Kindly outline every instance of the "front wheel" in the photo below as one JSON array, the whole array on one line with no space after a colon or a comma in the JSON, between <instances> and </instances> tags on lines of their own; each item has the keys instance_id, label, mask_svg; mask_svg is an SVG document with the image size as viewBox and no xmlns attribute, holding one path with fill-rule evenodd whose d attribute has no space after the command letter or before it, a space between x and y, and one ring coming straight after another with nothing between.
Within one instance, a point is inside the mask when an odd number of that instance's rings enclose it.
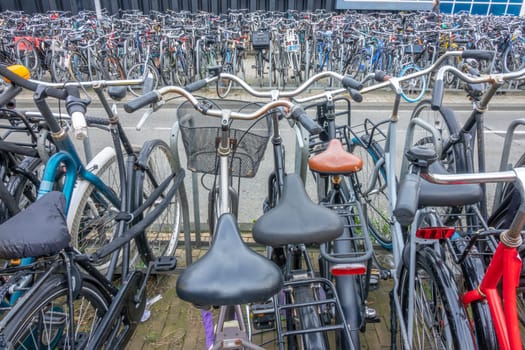
<instances>
[{"instance_id":1,"label":"front wheel","mask_svg":"<svg viewBox=\"0 0 525 350\"><path fill-rule=\"evenodd\" d=\"M383 152L380 146L375 142L367 135L352 139L352 153L363 160L363 168L355 175L358 183L357 190L366 211L367 226L376 241L384 248L390 250L392 247L392 241L389 210L388 206L389 200L387 189L387 179L385 166L382 162L383 158Z\"/></svg>"},{"instance_id":2,"label":"front wheel","mask_svg":"<svg viewBox=\"0 0 525 350\"><path fill-rule=\"evenodd\" d=\"M167 198L167 193L172 186L168 186L141 215L141 217L145 216L159 206L163 205L167 202L167 206L151 225L145 230L143 235L139 235L136 240L138 248L145 264L161 256L173 256L175 253L182 221L182 215L181 196L179 191L171 198ZM175 160L170 148L164 141L158 140L153 140L147 142L142 148L138 163L140 167L136 174L137 180L137 192L136 196L137 200L136 207L148 200L153 192L157 189L159 185L176 171Z\"/></svg>"},{"instance_id":3,"label":"front wheel","mask_svg":"<svg viewBox=\"0 0 525 350\"><path fill-rule=\"evenodd\" d=\"M412 103L417 102L422 99L426 91L427 84L425 76L421 76L405 81L401 83L402 93L401 95L405 101ZM399 75L400 77L407 76L414 73L421 71L421 69L413 64L410 64L403 67Z\"/></svg>"},{"instance_id":4,"label":"front wheel","mask_svg":"<svg viewBox=\"0 0 525 350\"><path fill-rule=\"evenodd\" d=\"M73 310L70 310L70 305L68 301L68 283L65 275L57 275L52 277L36 290L31 297L27 299L17 313L12 321L8 323L2 333L3 339L11 349L50 349L67 348L69 344L88 344L109 307L109 299L106 293L94 283L84 279L73 303ZM70 320L70 315L74 315L74 320ZM72 334L75 339L69 339ZM70 326L75 327L71 331Z\"/></svg>"}]
</instances>

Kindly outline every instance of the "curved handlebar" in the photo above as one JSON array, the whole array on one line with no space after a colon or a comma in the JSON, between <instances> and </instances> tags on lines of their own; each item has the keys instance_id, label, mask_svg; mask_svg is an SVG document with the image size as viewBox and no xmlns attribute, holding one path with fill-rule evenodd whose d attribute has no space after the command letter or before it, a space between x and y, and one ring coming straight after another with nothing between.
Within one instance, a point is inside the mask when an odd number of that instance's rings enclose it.
<instances>
[{"instance_id":1,"label":"curved handlebar","mask_svg":"<svg viewBox=\"0 0 525 350\"><path fill-rule=\"evenodd\" d=\"M518 71L513 72L476 76L472 76L465 73L455 67L447 65L440 68L436 76L435 87L433 91L431 107L436 110L440 108L443 97L443 78L446 73L451 73L466 83L475 84L485 83L498 84L502 84L506 81L525 77L525 68Z\"/></svg>"},{"instance_id":2,"label":"curved handlebar","mask_svg":"<svg viewBox=\"0 0 525 350\"><path fill-rule=\"evenodd\" d=\"M214 117L223 117L223 111L219 110L214 110L210 108L205 104L198 100L188 89L176 86L167 86L150 92L124 104L125 111L129 113L133 112L151 103L156 103L161 102L164 95L174 93L186 98L196 109L203 114ZM286 100L276 100L267 103L255 111L251 113L230 112L229 117L232 119L237 119L250 120L258 118L264 115L271 110L280 107L284 107L289 111L288 116L302 125L312 134L317 134L321 132L322 128L308 116L303 109L290 101Z\"/></svg>"}]
</instances>

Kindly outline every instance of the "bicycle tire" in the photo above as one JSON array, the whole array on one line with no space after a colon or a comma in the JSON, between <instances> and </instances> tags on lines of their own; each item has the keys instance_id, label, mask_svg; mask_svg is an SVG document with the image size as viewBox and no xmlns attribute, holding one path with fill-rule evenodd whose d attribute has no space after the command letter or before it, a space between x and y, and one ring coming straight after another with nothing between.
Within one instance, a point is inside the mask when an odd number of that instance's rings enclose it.
<instances>
[{"instance_id":1,"label":"bicycle tire","mask_svg":"<svg viewBox=\"0 0 525 350\"><path fill-rule=\"evenodd\" d=\"M317 307L313 305L309 305L297 309L298 319L297 326L299 329L306 330L314 328L318 328L323 326ZM301 335L301 340L303 344L303 349L317 349L315 350L330 349L325 334L321 332L312 332ZM307 286L302 286L294 288L294 300L296 304L307 304L316 300L313 294L313 289Z\"/></svg>"},{"instance_id":2,"label":"bicycle tire","mask_svg":"<svg viewBox=\"0 0 525 350\"><path fill-rule=\"evenodd\" d=\"M377 142L371 141L369 135L364 135L359 138L352 138L352 153L363 160L363 168L355 174L359 184L356 189L359 195L360 199L366 203L366 212L367 226L374 239L384 248L389 250L392 249L392 240L388 207L389 199L387 191L387 183L386 170L384 165L377 165L378 161L383 158L383 150ZM373 188L371 188L371 182L374 178L374 171L377 171L377 177L375 177L375 183Z\"/></svg>"},{"instance_id":3,"label":"bicycle tire","mask_svg":"<svg viewBox=\"0 0 525 350\"><path fill-rule=\"evenodd\" d=\"M70 72L68 68L64 65L63 61L65 61L65 58L61 57L54 57L51 61L50 68L50 72L51 78L53 82L66 82L69 78L70 80Z\"/></svg>"},{"instance_id":4,"label":"bicycle tire","mask_svg":"<svg viewBox=\"0 0 525 350\"><path fill-rule=\"evenodd\" d=\"M415 297L414 306L414 332L421 332L428 328L428 334L414 334L413 339L414 344L408 344L415 349L477 349L473 338L467 314L458 297L459 292L451 273L443 261L439 259L431 247L417 247L416 256ZM408 298L409 288L409 281L408 266L404 266L401 272L398 290L401 304L401 308L405 324L408 312L409 302ZM422 286L425 281L429 285Z\"/></svg>"},{"instance_id":5,"label":"bicycle tire","mask_svg":"<svg viewBox=\"0 0 525 350\"><path fill-rule=\"evenodd\" d=\"M181 196L178 190L175 195L170 201L167 207L153 223L147 228L145 232L136 237L137 247L147 268L148 262L153 261L158 257L163 256L174 256L178 242L179 234L181 230L182 213ZM136 196L137 200L136 207L140 206L158 186L162 182L176 171L175 159L169 146L164 141L156 139L146 142L143 146L138 158L138 163L140 167L135 175L137 179L136 183L137 192ZM151 207L147 208L141 217L145 216L159 204L164 198L170 187L169 185L162 195L155 201Z\"/></svg>"},{"instance_id":6,"label":"bicycle tire","mask_svg":"<svg viewBox=\"0 0 525 350\"><path fill-rule=\"evenodd\" d=\"M339 338L337 342L340 344L342 349L361 349L360 336L360 330L362 325L363 315L362 289L360 285L364 276L342 276L332 278L335 282L335 286L345 320L349 327L352 344L347 344L344 336L339 332L338 334ZM334 241L334 255L349 253L348 245L348 241ZM342 237L356 237L349 231L348 227L353 227L356 223L350 222L350 218L347 217L347 221ZM338 244L342 245L343 249L337 247ZM350 251L356 251L356 249L350 249ZM340 323L339 319L336 323Z\"/></svg>"},{"instance_id":7,"label":"bicycle tire","mask_svg":"<svg viewBox=\"0 0 525 350\"><path fill-rule=\"evenodd\" d=\"M216 85L216 89L217 95L221 98L226 98L231 90L233 83L232 79L220 78L217 81ZM231 63L227 63L223 65L222 70L223 73L232 74L234 73L233 70Z\"/></svg>"},{"instance_id":8,"label":"bicycle tire","mask_svg":"<svg viewBox=\"0 0 525 350\"><path fill-rule=\"evenodd\" d=\"M71 77L73 79L80 82L89 81L90 77L91 70L85 57L78 52L72 52L69 58L68 70Z\"/></svg>"},{"instance_id":9,"label":"bicycle tire","mask_svg":"<svg viewBox=\"0 0 525 350\"><path fill-rule=\"evenodd\" d=\"M525 61L524 57L525 53L525 43L522 38L518 38L511 43L513 44L508 46L503 53L502 58L503 56L503 65L504 73L513 72L523 69L525 66Z\"/></svg>"},{"instance_id":10,"label":"bicycle tire","mask_svg":"<svg viewBox=\"0 0 525 350\"><path fill-rule=\"evenodd\" d=\"M69 315L68 296L68 282L65 274L53 276L42 285L21 306L17 311L12 321L8 323L3 331L3 338L10 349L28 348L35 349L55 349L63 346L67 348L68 344L82 344L86 345L99 322L107 312L111 301L106 293L98 284L84 278L73 303L78 306L73 311L75 315L75 321L79 322L73 332L76 338L72 340L67 338L69 329L68 319Z\"/></svg>"},{"instance_id":11,"label":"bicycle tire","mask_svg":"<svg viewBox=\"0 0 525 350\"><path fill-rule=\"evenodd\" d=\"M428 98L419 102L414 109L410 119L420 118L438 131L442 140L434 140L432 134L421 128L415 128L414 133L415 145L423 145L427 147L435 148L433 143L440 142L443 146L450 142L451 136L458 135L460 128L454 113L452 109L442 106L436 111L431 109L431 102ZM466 171L467 165L464 153L464 145L458 142L450 146L447 150L443 150L442 154L437 155L447 170L452 173L458 173Z\"/></svg>"},{"instance_id":12,"label":"bicycle tire","mask_svg":"<svg viewBox=\"0 0 525 350\"><path fill-rule=\"evenodd\" d=\"M420 101L423 97L426 91L427 86L426 77L424 76L419 76L419 77L400 83L402 91L401 95L404 100L410 103L414 103ZM400 72L399 77L405 76L421 71L421 68L412 64L410 64L403 67Z\"/></svg>"},{"instance_id":13,"label":"bicycle tire","mask_svg":"<svg viewBox=\"0 0 525 350\"><path fill-rule=\"evenodd\" d=\"M38 191L40 184L40 180L42 177L44 171L45 165L40 158L27 157L18 165L19 170L17 175L11 179L7 187L18 205L18 208L24 209L37 199Z\"/></svg>"},{"instance_id":14,"label":"bicycle tire","mask_svg":"<svg viewBox=\"0 0 525 350\"><path fill-rule=\"evenodd\" d=\"M36 49L33 43L25 38L21 38L15 42L17 61L29 69L32 77L38 79L37 75L39 67L39 61Z\"/></svg>"},{"instance_id":15,"label":"bicycle tire","mask_svg":"<svg viewBox=\"0 0 525 350\"><path fill-rule=\"evenodd\" d=\"M144 63L140 63L135 65L128 71L127 75L127 79L139 79L143 77L144 73ZM150 64L147 64L148 73L152 75L153 80L152 89L153 90L157 89L159 82L159 76L158 72L156 68ZM128 89L133 95L138 97L144 93L147 93L143 89L143 85L133 85L135 86L129 85Z\"/></svg>"},{"instance_id":16,"label":"bicycle tire","mask_svg":"<svg viewBox=\"0 0 525 350\"><path fill-rule=\"evenodd\" d=\"M461 295L470 290L475 290L480 284L486 270L486 265L483 256L480 255L476 246L473 246L459 267L455 262L447 249L444 255L447 266L449 266ZM468 314L472 322L476 338L480 349L482 344L484 349L499 349L498 341L496 335L493 325L492 317L487 303L483 301L475 301L470 304ZM458 255L465 251L468 242L463 239L451 239L453 254Z\"/></svg>"}]
</instances>

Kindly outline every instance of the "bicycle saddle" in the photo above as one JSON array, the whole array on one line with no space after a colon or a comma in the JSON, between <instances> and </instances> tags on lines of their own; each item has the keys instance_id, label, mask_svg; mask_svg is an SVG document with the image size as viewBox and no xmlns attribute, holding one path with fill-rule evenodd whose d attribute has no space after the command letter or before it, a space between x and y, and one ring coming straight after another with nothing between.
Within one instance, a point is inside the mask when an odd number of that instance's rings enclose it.
<instances>
[{"instance_id":1,"label":"bicycle saddle","mask_svg":"<svg viewBox=\"0 0 525 350\"><path fill-rule=\"evenodd\" d=\"M430 183L421 177L420 192L418 202L419 207L432 206L456 206L472 204L482 201L483 196L482 187L478 184L459 184L447 185ZM436 161L431 163L428 167L430 173L447 174L448 172L440 161Z\"/></svg>"},{"instance_id":2,"label":"bicycle saddle","mask_svg":"<svg viewBox=\"0 0 525 350\"><path fill-rule=\"evenodd\" d=\"M57 253L68 246L70 238L65 215L65 198L62 192L53 191L48 193L29 206L29 207L0 225L0 257L6 259L15 259L27 257L34 257L49 256Z\"/></svg>"},{"instance_id":3,"label":"bicycle saddle","mask_svg":"<svg viewBox=\"0 0 525 350\"><path fill-rule=\"evenodd\" d=\"M322 152L310 158L308 162L311 170L323 174L349 174L361 170L363 163L362 159L346 151L339 139L333 139L329 141L326 149Z\"/></svg>"},{"instance_id":4,"label":"bicycle saddle","mask_svg":"<svg viewBox=\"0 0 525 350\"><path fill-rule=\"evenodd\" d=\"M311 243L320 243L332 240L338 237L342 234L344 227L342 222L338 215L331 210L313 203L305 191L303 183L300 177L296 174L288 174L285 179L285 183L284 192L280 201L275 207L267 212L257 220L253 228L253 236L256 242L271 246L280 246L288 244Z\"/></svg>"},{"instance_id":5,"label":"bicycle saddle","mask_svg":"<svg viewBox=\"0 0 525 350\"><path fill-rule=\"evenodd\" d=\"M200 306L218 305L229 306L266 300L275 294L281 289L283 282L281 271L274 263L248 248L240 236L235 218L232 214L223 214L218 220L212 243L207 253L201 258L183 271L177 281L176 290L179 297L184 300Z\"/></svg>"},{"instance_id":6,"label":"bicycle saddle","mask_svg":"<svg viewBox=\"0 0 525 350\"><path fill-rule=\"evenodd\" d=\"M453 206L473 204L482 200L483 194L481 186L477 184L464 184L444 185L431 183L422 178L420 180L420 190L418 200L418 207L433 206ZM444 167L442 163L438 160L434 150L423 146L413 146L406 152L406 156L409 162L420 167L427 167L429 173L447 174L448 172Z\"/></svg>"}]
</instances>

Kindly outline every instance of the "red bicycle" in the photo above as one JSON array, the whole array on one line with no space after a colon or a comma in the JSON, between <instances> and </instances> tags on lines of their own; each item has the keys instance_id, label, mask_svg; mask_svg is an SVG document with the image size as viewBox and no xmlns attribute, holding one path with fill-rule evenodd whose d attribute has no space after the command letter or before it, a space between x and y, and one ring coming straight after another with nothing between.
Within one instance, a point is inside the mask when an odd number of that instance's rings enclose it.
<instances>
[{"instance_id":1,"label":"red bicycle","mask_svg":"<svg viewBox=\"0 0 525 350\"><path fill-rule=\"evenodd\" d=\"M501 233L499 237L499 243L482 280L477 289L465 292L462 296L463 303L467 306L474 301L485 300L489 306L500 349L505 350L522 350L523 346L520 331L516 299L516 289L519 285L519 281L522 263L518 250L522 242L522 230L525 223L525 168L520 167L509 171L472 174L430 174L426 169L422 169L421 175L427 180L434 183L443 184L506 182L516 181L516 187L520 193L522 202L515 217L509 229Z\"/></svg>"}]
</instances>

